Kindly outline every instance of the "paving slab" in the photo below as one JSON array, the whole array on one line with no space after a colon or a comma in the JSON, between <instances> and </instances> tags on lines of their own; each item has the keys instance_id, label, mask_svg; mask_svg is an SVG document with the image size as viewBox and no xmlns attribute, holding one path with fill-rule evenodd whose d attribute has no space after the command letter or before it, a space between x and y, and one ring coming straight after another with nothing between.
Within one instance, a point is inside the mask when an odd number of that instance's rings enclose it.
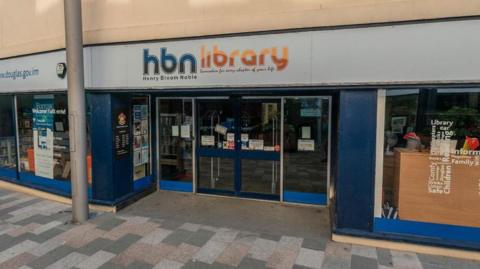
<instances>
[{"instance_id":1,"label":"paving slab","mask_svg":"<svg viewBox=\"0 0 480 269\"><path fill-rule=\"evenodd\" d=\"M0 269L7 268L35 269L46 268L108 269L143 268L168 269L234 268L251 269L260 268L283 269L450 269L480 269L480 262L468 260L332 242L328 232L321 230L326 211L315 208L289 207L277 204L244 200L176 194L168 195L169 204L165 205L149 198L139 201L140 207L135 204L115 214L93 212L89 221L78 226L68 223L71 214L61 210L68 207L57 203L0 190L0 205L5 215L0 218ZM308 217L318 217L316 231L310 226L302 226ZM199 204L193 210L202 212L189 215L193 209L184 209L195 202ZM296 225L287 231L285 224ZM166 194L160 191L152 197ZM256 216L259 221L255 223L252 219ZM293 217L302 220L288 220ZM240 214L246 214L245 219Z\"/></svg>"}]
</instances>

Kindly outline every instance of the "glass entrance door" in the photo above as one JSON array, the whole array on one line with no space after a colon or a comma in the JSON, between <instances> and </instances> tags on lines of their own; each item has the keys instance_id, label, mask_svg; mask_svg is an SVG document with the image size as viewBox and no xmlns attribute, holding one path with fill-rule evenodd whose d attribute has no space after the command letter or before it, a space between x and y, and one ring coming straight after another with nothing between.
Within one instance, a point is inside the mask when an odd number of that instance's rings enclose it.
<instances>
[{"instance_id":1,"label":"glass entrance door","mask_svg":"<svg viewBox=\"0 0 480 269\"><path fill-rule=\"evenodd\" d=\"M198 192L215 193L269 199L280 199L280 164L281 104L280 99L243 99L236 97L231 98L209 99L198 99L197 104L197 122L199 146L197 151L198 169Z\"/></svg>"},{"instance_id":2,"label":"glass entrance door","mask_svg":"<svg viewBox=\"0 0 480 269\"><path fill-rule=\"evenodd\" d=\"M285 202L326 205L329 180L330 132L330 97L292 97L274 98L268 97L252 98L229 97L231 98L197 99L197 139L199 145L197 149L197 192L222 194L264 199L280 200L281 193Z\"/></svg>"},{"instance_id":3,"label":"glass entrance door","mask_svg":"<svg viewBox=\"0 0 480 269\"><path fill-rule=\"evenodd\" d=\"M197 138L199 142L197 153L198 172L197 187L197 192L227 194L232 195L237 192L235 176L236 164L237 159L236 136L237 115L236 104L233 100L226 98L219 98L206 100L201 99L197 100L197 125L198 133Z\"/></svg>"},{"instance_id":4,"label":"glass entrance door","mask_svg":"<svg viewBox=\"0 0 480 269\"><path fill-rule=\"evenodd\" d=\"M244 196L272 199L279 200L280 188L280 158L281 110L281 99L251 98L242 100L240 110L240 160L241 171L240 169L241 184L240 193Z\"/></svg>"}]
</instances>

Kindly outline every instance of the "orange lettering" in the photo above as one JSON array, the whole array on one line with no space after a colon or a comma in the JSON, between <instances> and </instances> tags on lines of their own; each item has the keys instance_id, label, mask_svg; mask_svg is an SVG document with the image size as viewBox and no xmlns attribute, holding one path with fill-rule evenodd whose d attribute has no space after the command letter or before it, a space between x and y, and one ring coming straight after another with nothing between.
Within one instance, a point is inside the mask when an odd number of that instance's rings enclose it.
<instances>
[{"instance_id":1,"label":"orange lettering","mask_svg":"<svg viewBox=\"0 0 480 269\"><path fill-rule=\"evenodd\" d=\"M241 60L243 64L249 66L256 65L257 63L257 57L255 51L251 50L252 49L247 49L242 53ZM247 57L249 58L251 59L247 59Z\"/></svg>"},{"instance_id":2,"label":"orange lettering","mask_svg":"<svg viewBox=\"0 0 480 269\"><path fill-rule=\"evenodd\" d=\"M240 52L239 54L239 50L235 50L230 53L229 62L229 66L234 66L235 64L235 57L238 56L239 56Z\"/></svg>"},{"instance_id":3,"label":"orange lettering","mask_svg":"<svg viewBox=\"0 0 480 269\"><path fill-rule=\"evenodd\" d=\"M207 57L206 55L207 63L207 67L210 68L211 64L211 56L210 52L207 52Z\"/></svg>"},{"instance_id":4,"label":"orange lettering","mask_svg":"<svg viewBox=\"0 0 480 269\"><path fill-rule=\"evenodd\" d=\"M272 48L271 58L273 63L276 65L278 71L280 71L284 69L288 64L288 47L283 47L282 51L282 55L283 54L281 58L277 58L277 48L275 47L276 48Z\"/></svg>"},{"instance_id":5,"label":"orange lettering","mask_svg":"<svg viewBox=\"0 0 480 269\"><path fill-rule=\"evenodd\" d=\"M205 49L203 45L201 48L201 65L203 69L205 66Z\"/></svg>"},{"instance_id":6,"label":"orange lettering","mask_svg":"<svg viewBox=\"0 0 480 269\"><path fill-rule=\"evenodd\" d=\"M224 51L218 50L218 47L215 45L213 49L213 59L214 65L216 65L218 67L223 67L227 62L228 58Z\"/></svg>"},{"instance_id":7,"label":"orange lettering","mask_svg":"<svg viewBox=\"0 0 480 269\"><path fill-rule=\"evenodd\" d=\"M265 48L261 50L259 57L259 65L264 65L265 63L265 56L270 53L270 49L269 48Z\"/></svg>"}]
</instances>

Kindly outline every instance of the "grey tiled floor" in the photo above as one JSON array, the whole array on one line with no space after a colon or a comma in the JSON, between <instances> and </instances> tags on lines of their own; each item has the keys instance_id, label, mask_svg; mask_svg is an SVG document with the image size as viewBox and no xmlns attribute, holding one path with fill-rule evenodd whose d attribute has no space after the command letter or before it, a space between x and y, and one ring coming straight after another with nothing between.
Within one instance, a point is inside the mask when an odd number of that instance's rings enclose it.
<instances>
[{"instance_id":1,"label":"grey tiled floor","mask_svg":"<svg viewBox=\"0 0 480 269\"><path fill-rule=\"evenodd\" d=\"M173 268L298 268L365 268L432 269L446 268L463 269L480 268L480 263L473 261L352 245L336 243L322 237L305 237L216 226L204 223L192 222L182 220L140 216L129 210L117 214L103 213L94 213L90 221L82 225L68 224L71 214L68 206L0 189L0 268L52 268Z\"/></svg>"}]
</instances>

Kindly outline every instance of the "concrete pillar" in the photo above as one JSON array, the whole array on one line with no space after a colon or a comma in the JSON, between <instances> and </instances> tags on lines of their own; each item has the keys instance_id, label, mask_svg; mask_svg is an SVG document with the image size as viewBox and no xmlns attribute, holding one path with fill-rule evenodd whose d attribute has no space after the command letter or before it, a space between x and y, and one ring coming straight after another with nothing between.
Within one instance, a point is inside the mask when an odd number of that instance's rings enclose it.
<instances>
[{"instance_id":1,"label":"concrete pillar","mask_svg":"<svg viewBox=\"0 0 480 269\"><path fill-rule=\"evenodd\" d=\"M73 222L85 222L89 217L88 200L87 166L86 161L87 146L86 121L86 101L84 85L84 74L82 28L81 0L64 0L66 45L67 65L68 95L69 126L70 138L71 179L72 185L72 218Z\"/></svg>"}]
</instances>

